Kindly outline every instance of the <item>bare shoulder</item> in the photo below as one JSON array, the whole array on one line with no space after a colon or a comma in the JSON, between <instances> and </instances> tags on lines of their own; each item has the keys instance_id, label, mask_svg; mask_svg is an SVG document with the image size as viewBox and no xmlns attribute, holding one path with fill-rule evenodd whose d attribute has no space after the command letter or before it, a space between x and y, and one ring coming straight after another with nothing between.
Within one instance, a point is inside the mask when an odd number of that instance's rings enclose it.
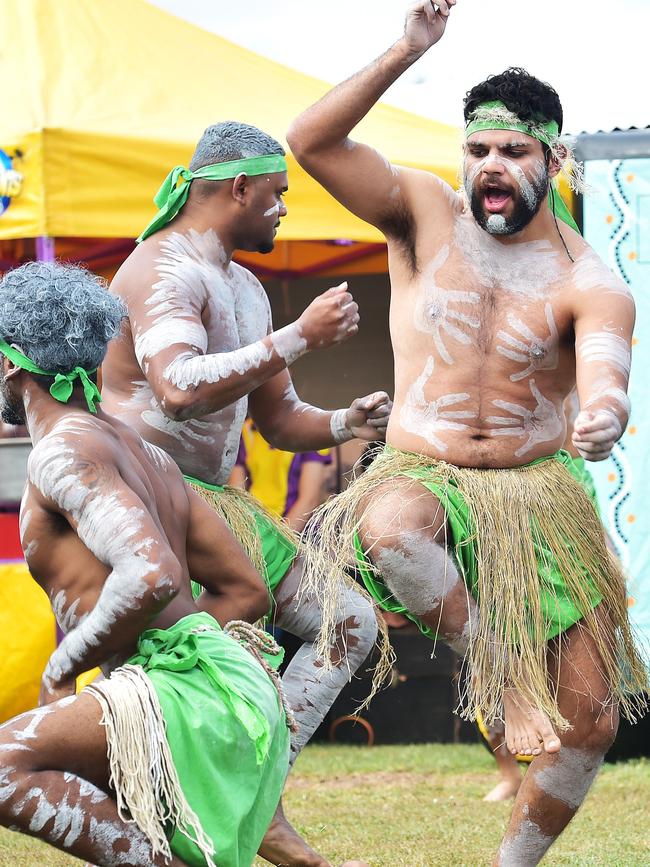
<instances>
[{"instance_id":1,"label":"bare shoulder","mask_svg":"<svg viewBox=\"0 0 650 867\"><path fill-rule=\"evenodd\" d=\"M52 430L39 441L30 454L28 461L28 481L45 500L55 504L65 511L76 511L82 504L86 495L116 473L115 446L115 437L94 418L77 416L61 420Z\"/></svg>"},{"instance_id":2,"label":"bare shoulder","mask_svg":"<svg viewBox=\"0 0 650 867\"><path fill-rule=\"evenodd\" d=\"M452 219L461 214L464 208L464 198L461 192L456 190L440 177L428 171L408 168L400 168L400 183L405 198L416 217L431 213L432 209L440 216L445 215Z\"/></svg>"},{"instance_id":3,"label":"bare shoulder","mask_svg":"<svg viewBox=\"0 0 650 867\"><path fill-rule=\"evenodd\" d=\"M611 269L584 239L580 238L580 244L576 245L576 253L572 270L572 284L577 293L587 295L595 293L602 293L627 299L632 300L632 294L628 286L623 279Z\"/></svg>"},{"instance_id":4,"label":"bare shoulder","mask_svg":"<svg viewBox=\"0 0 650 867\"><path fill-rule=\"evenodd\" d=\"M111 291L126 301L136 297L144 290L150 289L156 278L157 273L155 266L156 257L159 253L159 247L154 236L137 245L120 267L111 281Z\"/></svg>"}]
</instances>

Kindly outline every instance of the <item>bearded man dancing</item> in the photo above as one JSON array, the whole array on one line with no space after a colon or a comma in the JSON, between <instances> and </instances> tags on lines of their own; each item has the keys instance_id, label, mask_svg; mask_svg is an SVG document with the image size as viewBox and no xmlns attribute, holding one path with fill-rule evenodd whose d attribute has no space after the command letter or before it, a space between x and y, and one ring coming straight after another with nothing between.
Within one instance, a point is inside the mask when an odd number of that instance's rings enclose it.
<instances>
[{"instance_id":1,"label":"bearded man dancing","mask_svg":"<svg viewBox=\"0 0 650 867\"><path fill-rule=\"evenodd\" d=\"M333 568L326 555L309 551L290 530L243 491L226 487L236 456L247 409L264 438L276 448L294 452L319 450L356 437L372 440L384 434L390 410L389 397L382 391L354 401L350 408L327 412L298 400L287 368L303 354L339 343L358 331L359 312L345 284L328 290L314 300L295 322L274 332L267 295L256 277L231 259L237 249L270 253L281 218L287 213L283 199L288 183L283 147L263 131L245 124L227 122L208 127L198 144L188 170L178 167L172 171L155 198L160 210L116 276L111 287L128 308L127 328L111 347L102 370L104 407L173 457L193 487L225 518L268 583L273 601L270 615L274 623L305 641L282 677L297 722L291 750L292 762L322 720L342 688L370 652L378 630L371 602L346 583L341 569L335 577L337 592L322 609L317 598L301 591L304 560L317 561L314 569L324 577ZM259 853L274 864L292 867L326 867L327 862L308 847L286 822L280 808ZM319 631L329 632L328 622L337 638L326 646L317 642Z\"/></svg>"},{"instance_id":2,"label":"bearded man dancing","mask_svg":"<svg viewBox=\"0 0 650 867\"><path fill-rule=\"evenodd\" d=\"M508 749L535 757L518 794L496 865L536 865L579 807L616 732L619 706L631 719L645 704L646 672L630 634L622 576L608 556L599 520L570 455L561 450L566 428L562 402L577 382L581 408L572 441L586 460L604 460L624 430L629 414L627 387L634 305L626 286L612 274L578 234L552 183L569 164L569 150L558 141L564 116L555 90L519 69L511 69L472 88L465 101L466 134L461 195L430 173L390 165L380 154L347 136L387 88L443 35L455 0L413 4L407 14L404 35L380 58L326 95L295 120L287 138L297 160L349 209L384 232L388 245L392 288L391 329L395 361L395 405L388 428L387 447L363 476L320 514L326 546L335 537L343 559L354 544L362 560L366 585L385 608L407 613L429 636L439 635L466 658L469 671L463 711L472 719L479 710L487 723L504 716Z\"/></svg>"}]
</instances>

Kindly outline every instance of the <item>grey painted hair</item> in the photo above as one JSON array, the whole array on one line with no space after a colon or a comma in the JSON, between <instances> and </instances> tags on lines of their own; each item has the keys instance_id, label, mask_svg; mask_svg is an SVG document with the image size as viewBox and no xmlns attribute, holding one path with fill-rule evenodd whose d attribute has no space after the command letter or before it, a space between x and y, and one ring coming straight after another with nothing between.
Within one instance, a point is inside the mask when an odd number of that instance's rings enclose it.
<instances>
[{"instance_id":1,"label":"grey painted hair","mask_svg":"<svg viewBox=\"0 0 650 867\"><path fill-rule=\"evenodd\" d=\"M205 130L197 145L189 166L190 170L194 171L204 166L249 157L272 154L284 155L285 151L278 141L254 126L234 121L225 121L220 123L212 125Z\"/></svg>"},{"instance_id":2,"label":"grey painted hair","mask_svg":"<svg viewBox=\"0 0 650 867\"><path fill-rule=\"evenodd\" d=\"M77 365L89 370L99 366L104 358L109 341L119 333L126 310L121 300L110 294L104 280L83 268L58 263L30 262L6 273L0 282L0 338L10 344L15 344L37 365L48 371L57 372L69 372Z\"/></svg>"}]
</instances>

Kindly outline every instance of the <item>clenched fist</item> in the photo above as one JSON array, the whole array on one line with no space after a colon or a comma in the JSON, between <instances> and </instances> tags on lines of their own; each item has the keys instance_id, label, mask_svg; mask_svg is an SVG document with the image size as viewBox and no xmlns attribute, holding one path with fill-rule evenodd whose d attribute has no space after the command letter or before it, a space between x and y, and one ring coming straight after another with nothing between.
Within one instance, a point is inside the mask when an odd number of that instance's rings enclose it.
<instances>
[{"instance_id":1,"label":"clenched fist","mask_svg":"<svg viewBox=\"0 0 650 867\"><path fill-rule=\"evenodd\" d=\"M392 401L385 392L376 392L370 395L354 400L345 415L345 426L352 436L369 441L385 438L387 426L392 408Z\"/></svg>"},{"instance_id":2,"label":"clenched fist","mask_svg":"<svg viewBox=\"0 0 650 867\"><path fill-rule=\"evenodd\" d=\"M451 8L456 4L456 0L438 0L434 4L433 0L428 0L424 2L414 3L408 10L405 22L404 39L408 47L411 56L416 58L422 55L432 46L439 41L445 31Z\"/></svg>"},{"instance_id":3,"label":"clenched fist","mask_svg":"<svg viewBox=\"0 0 650 867\"><path fill-rule=\"evenodd\" d=\"M601 461L609 457L611 450L622 434L622 426L617 416L609 410L600 410L595 412L581 411L575 419L572 441L581 456L588 461Z\"/></svg>"},{"instance_id":4,"label":"clenched fist","mask_svg":"<svg viewBox=\"0 0 650 867\"><path fill-rule=\"evenodd\" d=\"M337 286L329 289L316 298L306 309L297 321L301 336L306 342L309 350L326 348L334 344L342 342L351 336L357 333L359 320L358 307L348 290L347 281Z\"/></svg>"}]
</instances>

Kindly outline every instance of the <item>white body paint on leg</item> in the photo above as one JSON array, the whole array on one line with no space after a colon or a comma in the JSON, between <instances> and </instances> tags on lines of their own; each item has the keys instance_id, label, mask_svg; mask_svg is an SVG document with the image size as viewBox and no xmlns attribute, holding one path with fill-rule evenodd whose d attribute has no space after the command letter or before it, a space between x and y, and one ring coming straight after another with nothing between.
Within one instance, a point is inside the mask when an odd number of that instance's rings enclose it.
<instances>
[{"instance_id":1,"label":"white body paint on leg","mask_svg":"<svg viewBox=\"0 0 650 867\"><path fill-rule=\"evenodd\" d=\"M290 663L283 677L284 690L298 725L298 732L292 735L291 756L292 763L319 725L344 686L352 677L371 651L377 635L377 622L371 604L352 589L346 589L339 604L338 621L343 634L340 662L327 671L320 663L313 648L322 619L322 610L317 602L303 594L297 602L302 570L300 561L296 561L275 591L276 613L274 621L276 625L303 639L304 643Z\"/></svg>"},{"instance_id":2,"label":"white body paint on leg","mask_svg":"<svg viewBox=\"0 0 650 867\"><path fill-rule=\"evenodd\" d=\"M456 566L444 547L432 539L431 534L424 530L419 531L404 531L400 533L395 545L390 547L384 546L378 549L373 558L391 592L411 613L417 616L425 615L438 608L452 589L458 586L460 579Z\"/></svg>"}]
</instances>

